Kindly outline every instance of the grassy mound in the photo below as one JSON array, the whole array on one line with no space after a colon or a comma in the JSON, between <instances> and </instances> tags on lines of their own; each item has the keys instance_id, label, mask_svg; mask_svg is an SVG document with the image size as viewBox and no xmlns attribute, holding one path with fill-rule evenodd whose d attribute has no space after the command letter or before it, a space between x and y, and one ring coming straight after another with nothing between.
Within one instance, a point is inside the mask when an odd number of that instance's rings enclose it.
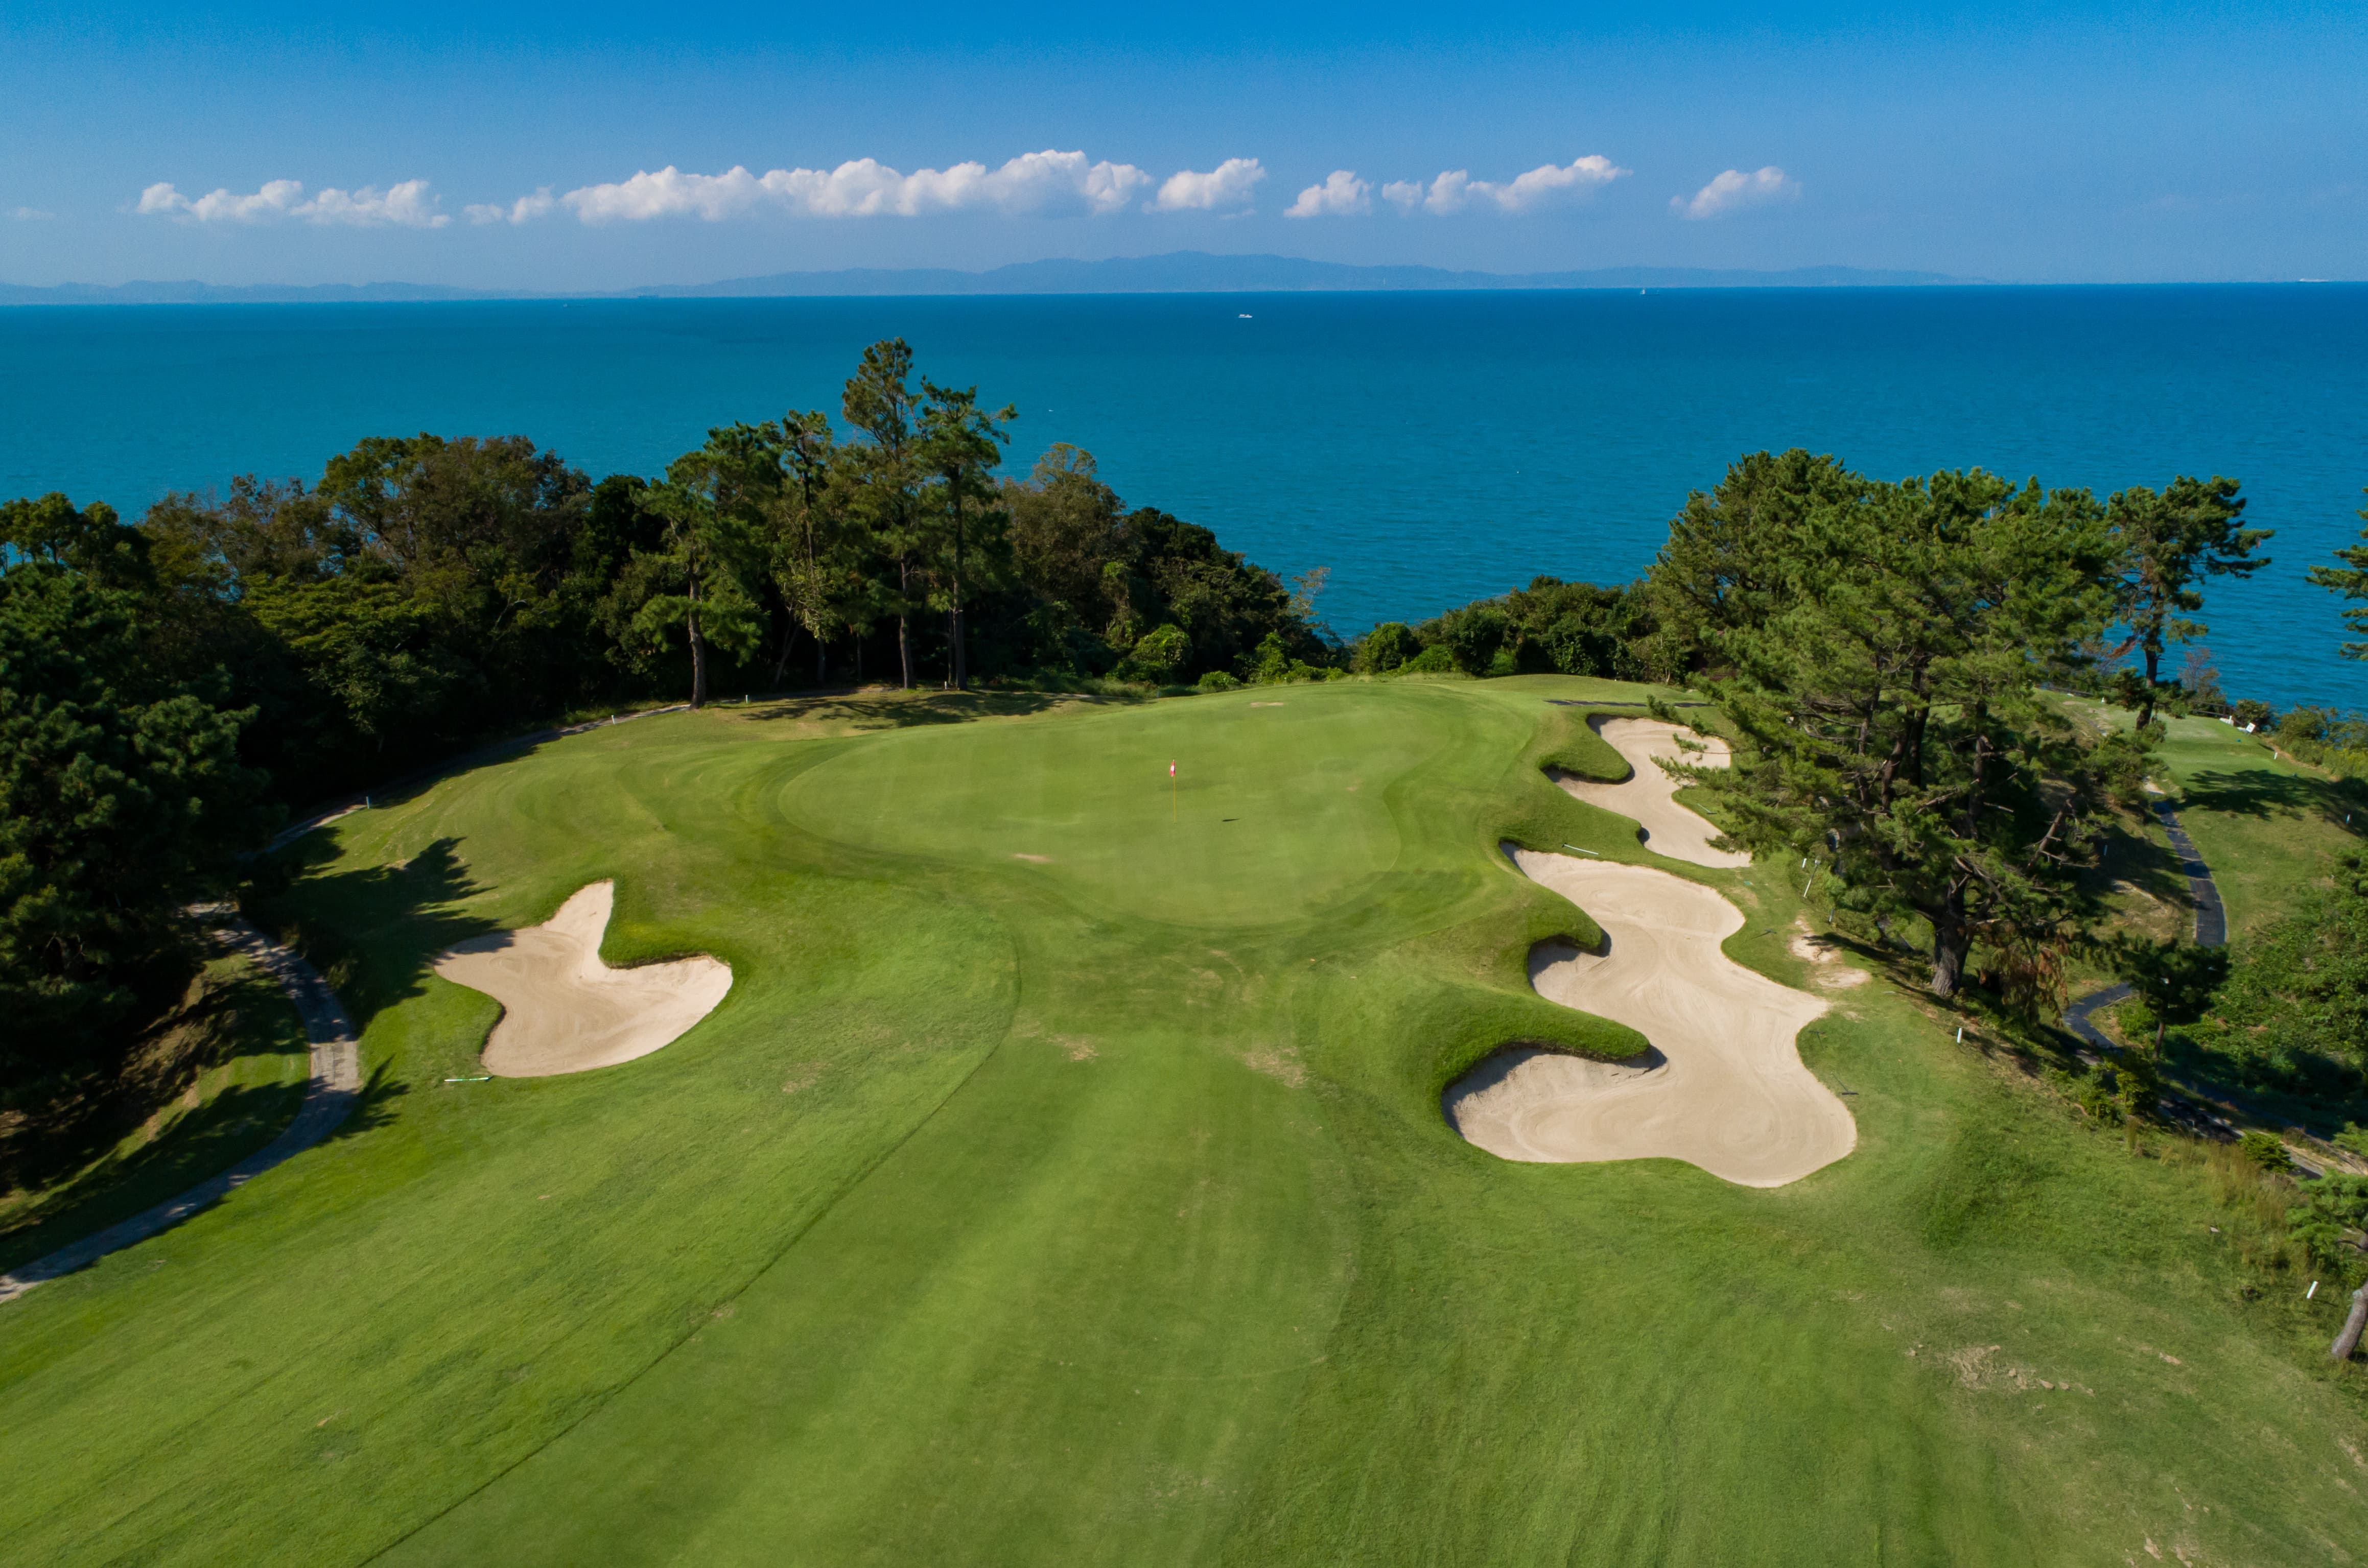
<instances>
[{"instance_id":1,"label":"grassy mound","mask_svg":"<svg viewBox=\"0 0 2368 1568\"><path fill-rule=\"evenodd\" d=\"M370 1104L348 1130L180 1229L0 1311L0 1531L25 1561L554 1562L2092 1561L2146 1551L2248 1562L2333 1556L2366 1478L2356 1375L2314 1367L2308 1322L2245 1301L2194 1173L2130 1157L1884 980L1855 988L1801 1038L1804 1061L1851 1097L1859 1151L1793 1187L1749 1191L1677 1163L1514 1166L1462 1143L1440 1117L1440 1086L1509 1040L1625 1056L1636 1036L1537 999L1521 969L1531 942L1592 924L1505 866L1498 839L1649 862L1629 824L1553 790L1537 766L1606 767L1567 698L1640 699L1606 682L1520 680L1311 685L1149 703L920 699L687 713L571 738L336 824L281 911L363 1023ZM616 878L609 963L709 951L734 966L734 991L691 1034L639 1062L571 1077L467 1084L493 1005L427 973L428 957L465 935L545 919L569 892ZM1667 864L1745 909L1733 956L1791 984L1797 882Z\"/></svg>"}]
</instances>

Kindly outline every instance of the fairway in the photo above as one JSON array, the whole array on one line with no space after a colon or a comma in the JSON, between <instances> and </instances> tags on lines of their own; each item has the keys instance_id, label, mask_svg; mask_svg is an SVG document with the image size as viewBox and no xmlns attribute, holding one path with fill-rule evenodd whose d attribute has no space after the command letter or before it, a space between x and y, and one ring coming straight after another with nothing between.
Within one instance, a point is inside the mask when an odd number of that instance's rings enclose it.
<instances>
[{"instance_id":1,"label":"fairway","mask_svg":"<svg viewBox=\"0 0 2368 1568\"><path fill-rule=\"evenodd\" d=\"M758 703L590 731L440 781L303 839L279 918L333 975L363 1036L365 1105L343 1131L173 1232L0 1309L0 1531L9 1560L51 1563L1977 1563L2354 1561L2368 1448L2357 1374L2326 1372L2317 1307L2250 1300L2193 1172L2136 1158L1887 979L1816 991L1793 878L1656 857L1629 819L1555 788L1548 766L1618 779L1624 764L1566 700L1642 701L1644 687L1523 677L1297 686L1149 701L903 701L861 733L821 703ZM1599 945L1585 906L1647 868L1733 906L1701 940L1734 961L1739 994L1795 996L1800 1087L1854 1124L1776 1187L1741 1187L1677 1157L1520 1164L1466 1143L1440 1112L1446 1085L1500 1047L1531 1043L1621 1059L1642 1037L1531 989L1537 944ZM434 972L436 956L490 933L536 927L604 880L615 901L597 958L614 970L708 954L731 972L714 1009L661 1049L598 1071L472 1083L497 1004ZM1520 873L1501 842L1587 862L1577 906ZM2175 756L2198 843L2220 828L2201 780L2242 759Z\"/></svg>"}]
</instances>

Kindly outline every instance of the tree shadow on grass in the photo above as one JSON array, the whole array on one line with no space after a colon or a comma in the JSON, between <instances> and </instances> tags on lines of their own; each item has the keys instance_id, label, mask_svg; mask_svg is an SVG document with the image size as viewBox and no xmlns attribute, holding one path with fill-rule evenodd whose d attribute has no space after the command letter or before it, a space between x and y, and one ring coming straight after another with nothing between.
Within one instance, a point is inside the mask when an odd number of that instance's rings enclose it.
<instances>
[{"instance_id":1,"label":"tree shadow on grass","mask_svg":"<svg viewBox=\"0 0 2368 1568\"><path fill-rule=\"evenodd\" d=\"M336 869L336 847L327 839L302 839L288 852L295 860L285 888L258 902L252 912L262 924L312 961L335 991L357 1030L364 1029L380 1012L421 993L434 956L453 946L497 928L490 921L454 907L481 890L458 856L459 839L444 836L401 863Z\"/></svg>"},{"instance_id":2,"label":"tree shadow on grass","mask_svg":"<svg viewBox=\"0 0 2368 1568\"><path fill-rule=\"evenodd\" d=\"M2152 823L2151 817L2139 821L2114 821L2105 834L2100 862L2083 872L2078 882L2082 892L2100 901L2111 895L2118 884L2124 884L2184 914L2192 908L2189 887L2180 858L2167 846L2142 830Z\"/></svg>"},{"instance_id":3,"label":"tree shadow on grass","mask_svg":"<svg viewBox=\"0 0 2368 1568\"><path fill-rule=\"evenodd\" d=\"M345 1119L321 1138L323 1143L335 1142L386 1126L393 1120L393 1102L411 1092L410 1085L393 1076L387 1062L381 1062L367 1077Z\"/></svg>"},{"instance_id":4,"label":"tree shadow on grass","mask_svg":"<svg viewBox=\"0 0 2368 1568\"><path fill-rule=\"evenodd\" d=\"M231 1165L270 1142L292 1119L304 1092L301 1063L310 1049L297 1016L276 982L258 971L245 970L226 982L202 983L142 1040L121 1074L95 1077L81 1092L61 1095L32 1110L11 1113L0 1127L0 1188L14 1199L0 1221L0 1270L128 1217ZM176 1103L195 1093L200 1075L233 1059L278 1058L277 1083L231 1085L176 1117Z\"/></svg>"},{"instance_id":5,"label":"tree shadow on grass","mask_svg":"<svg viewBox=\"0 0 2368 1568\"><path fill-rule=\"evenodd\" d=\"M829 694L760 701L734 713L758 722L791 722L837 733L962 723L990 718L1024 716L1044 712L1067 702L1130 707L1145 699L1141 697L1054 691L994 689L964 691L928 691Z\"/></svg>"},{"instance_id":6,"label":"tree shadow on grass","mask_svg":"<svg viewBox=\"0 0 2368 1568\"><path fill-rule=\"evenodd\" d=\"M0 1229L0 1272L120 1222L214 1176L268 1146L289 1125L302 1101L304 1085L300 1083L232 1086L181 1119L162 1137L115 1154L107 1154L66 1182L20 1209Z\"/></svg>"},{"instance_id":7,"label":"tree shadow on grass","mask_svg":"<svg viewBox=\"0 0 2368 1568\"><path fill-rule=\"evenodd\" d=\"M2186 779L2179 808L2263 819L2278 816L2314 816L2331 826L2344 828L2347 816L2359 817L2368 812L2368 789L2351 779L2326 780L2300 774L2276 772L2265 767L2237 770L2201 770ZM2351 831L2368 825L2365 820Z\"/></svg>"}]
</instances>

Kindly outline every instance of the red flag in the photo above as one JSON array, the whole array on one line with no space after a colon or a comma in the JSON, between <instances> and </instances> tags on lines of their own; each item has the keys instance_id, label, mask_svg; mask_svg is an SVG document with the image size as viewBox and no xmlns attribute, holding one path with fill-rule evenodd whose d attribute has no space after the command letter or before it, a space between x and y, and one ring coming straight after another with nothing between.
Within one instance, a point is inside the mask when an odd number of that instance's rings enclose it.
<instances>
[{"instance_id":1,"label":"red flag","mask_svg":"<svg viewBox=\"0 0 2368 1568\"><path fill-rule=\"evenodd\" d=\"M1172 779L1177 776L1177 767L1175 762L1171 761L1169 771Z\"/></svg>"}]
</instances>

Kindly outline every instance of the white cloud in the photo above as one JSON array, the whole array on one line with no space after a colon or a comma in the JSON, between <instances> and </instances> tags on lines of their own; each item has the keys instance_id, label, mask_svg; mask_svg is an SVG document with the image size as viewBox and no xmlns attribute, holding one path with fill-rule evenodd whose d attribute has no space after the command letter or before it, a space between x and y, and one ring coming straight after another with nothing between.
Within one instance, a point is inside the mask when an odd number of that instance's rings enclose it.
<instances>
[{"instance_id":1,"label":"white cloud","mask_svg":"<svg viewBox=\"0 0 2368 1568\"><path fill-rule=\"evenodd\" d=\"M27 222L53 221L57 215L53 212L27 206L20 206L11 210L8 216L15 221Z\"/></svg>"},{"instance_id":2,"label":"white cloud","mask_svg":"<svg viewBox=\"0 0 2368 1568\"><path fill-rule=\"evenodd\" d=\"M579 187L558 199L587 224L691 215L712 222L764 209L818 218L916 216L942 211L987 210L1011 215L1105 214L1121 210L1152 183L1152 176L1135 165L1087 161L1085 153L1049 150L1012 158L992 172L976 161L905 174L868 157L844 163L833 170L774 169L758 177L738 165L720 176L686 174L674 167L640 172L625 181ZM507 212L489 207L481 222L523 222L552 205L546 194L523 199Z\"/></svg>"},{"instance_id":3,"label":"white cloud","mask_svg":"<svg viewBox=\"0 0 2368 1568\"><path fill-rule=\"evenodd\" d=\"M1212 210L1224 208L1247 210L1255 186L1268 176L1258 158L1229 158L1211 172L1178 171L1161 185L1156 199L1146 204L1146 210Z\"/></svg>"},{"instance_id":4,"label":"white cloud","mask_svg":"<svg viewBox=\"0 0 2368 1568\"><path fill-rule=\"evenodd\" d=\"M256 191L240 196L222 187L194 199L181 195L171 183L160 182L144 188L135 210L141 214L162 214L199 222L267 223L290 219L315 224L362 227L391 226L438 228L450 224L451 217L437 210L437 199L428 194L428 182L419 179L399 182L382 192L373 186L349 191L327 187L307 200L301 182L282 179L265 182Z\"/></svg>"},{"instance_id":5,"label":"white cloud","mask_svg":"<svg viewBox=\"0 0 2368 1568\"><path fill-rule=\"evenodd\" d=\"M1681 196L1670 199L1671 211L1691 220L1707 219L1735 210L1765 205L1782 199L1797 199L1801 187L1778 166L1769 165L1748 174L1736 169L1725 170L1704 186L1689 200Z\"/></svg>"},{"instance_id":6,"label":"white cloud","mask_svg":"<svg viewBox=\"0 0 2368 1568\"><path fill-rule=\"evenodd\" d=\"M549 187L542 187L531 195L519 198L507 208L495 204L470 204L462 210L472 224L480 225L502 222L520 224L549 214L558 204Z\"/></svg>"},{"instance_id":7,"label":"white cloud","mask_svg":"<svg viewBox=\"0 0 2368 1568\"><path fill-rule=\"evenodd\" d=\"M1305 218L1322 215L1354 215L1371 211L1370 193L1373 187L1349 170L1335 170L1324 183L1305 187L1283 215L1292 218Z\"/></svg>"},{"instance_id":8,"label":"white cloud","mask_svg":"<svg viewBox=\"0 0 2368 1568\"><path fill-rule=\"evenodd\" d=\"M1542 165L1502 184L1472 179L1467 170L1443 171L1426 187L1419 182L1395 181L1382 186L1380 194L1405 213L1419 210L1440 215L1453 214L1474 207L1490 207L1508 214L1525 214L1584 199L1596 189L1632 173L1599 154L1577 158L1569 166Z\"/></svg>"}]
</instances>

